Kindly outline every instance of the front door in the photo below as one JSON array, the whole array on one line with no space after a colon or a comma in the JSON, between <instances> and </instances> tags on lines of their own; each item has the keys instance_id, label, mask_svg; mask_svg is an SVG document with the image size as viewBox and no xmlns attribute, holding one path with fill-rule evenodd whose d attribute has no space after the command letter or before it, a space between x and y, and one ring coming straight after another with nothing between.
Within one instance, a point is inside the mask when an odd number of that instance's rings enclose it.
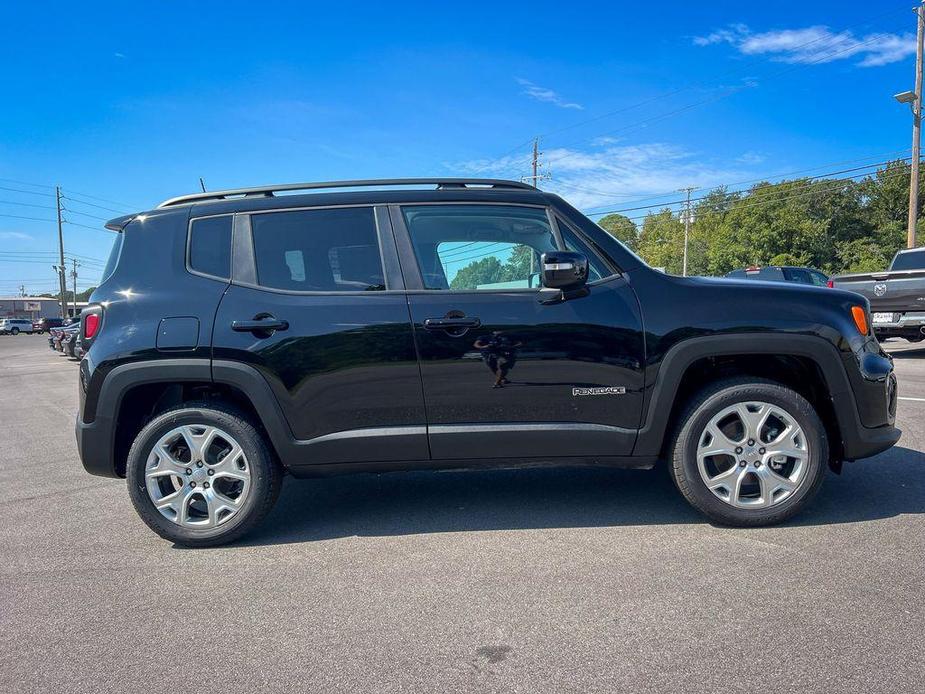
<instances>
[{"instance_id":1,"label":"front door","mask_svg":"<svg viewBox=\"0 0 925 694\"><path fill-rule=\"evenodd\" d=\"M471 204L394 205L390 210L401 253L421 371L432 458L437 459L599 457L631 454L642 407L643 342L637 300L624 278L602 258L593 254L577 231L558 225L546 208L523 205ZM539 259L543 251L574 249L590 255L592 280L588 296L555 303L555 292L540 288Z\"/></svg>"}]
</instances>

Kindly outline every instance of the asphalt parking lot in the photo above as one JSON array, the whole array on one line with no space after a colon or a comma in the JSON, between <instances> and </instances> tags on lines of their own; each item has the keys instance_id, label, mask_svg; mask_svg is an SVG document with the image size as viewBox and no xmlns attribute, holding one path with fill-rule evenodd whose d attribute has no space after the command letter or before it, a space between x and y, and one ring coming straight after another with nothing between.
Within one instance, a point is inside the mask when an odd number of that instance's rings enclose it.
<instances>
[{"instance_id":1,"label":"asphalt parking lot","mask_svg":"<svg viewBox=\"0 0 925 694\"><path fill-rule=\"evenodd\" d=\"M843 476L830 475L811 509L790 524L770 529L736 530L713 527L693 512L659 472L592 469L417 473L287 482L279 503L259 531L236 546L206 550L181 550L159 539L134 515L123 482L84 474L75 448L76 364L48 350L43 336L0 337L0 692L205 691L221 687L243 692L556 691L592 692L920 691L925 659L925 348L898 341L886 345L894 353L900 383L899 424L905 434L897 447L873 459L846 465Z\"/></svg>"}]
</instances>

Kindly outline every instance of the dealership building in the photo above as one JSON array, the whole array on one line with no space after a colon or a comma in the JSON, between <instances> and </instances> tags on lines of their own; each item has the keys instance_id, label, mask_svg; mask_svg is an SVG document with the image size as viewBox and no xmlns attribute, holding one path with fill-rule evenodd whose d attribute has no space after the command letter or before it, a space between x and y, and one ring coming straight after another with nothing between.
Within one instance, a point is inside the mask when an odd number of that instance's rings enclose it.
<instances>
[{"instance_id":1,"label":"dealership building","mask_svg":"<svg viewBox=\"0 0 925 694\"><path fill-rule=\"evenodd\" d=\"M28 318L32 319L60 317L60 303L58 298L21 296L9 297L0 296L0 317L9 317Z\"/></svg>"}]
</instances>

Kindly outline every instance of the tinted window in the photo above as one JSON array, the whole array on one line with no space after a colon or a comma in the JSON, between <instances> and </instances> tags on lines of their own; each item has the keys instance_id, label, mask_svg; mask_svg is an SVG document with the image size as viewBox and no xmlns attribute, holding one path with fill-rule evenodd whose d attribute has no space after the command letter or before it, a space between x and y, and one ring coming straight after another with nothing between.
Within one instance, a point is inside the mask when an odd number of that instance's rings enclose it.
<instances>
[{"instance_id":1,"label":"tinted window","mask_svg":"<svg viewBox=\"0 0 925 694\"><path fill-rule=\"evenodd\" d=\"M589 281L595 281L609 276L614 273L595 250L573 229L557 217L557 225L564 244L567 250L582 253L588 259L589 267Z\"/></svg>"},{"instance_id":2,"label":"tinted window","mask_svg":"<svg viewBox=\"0 0 925 694\"><path fill-rule=\"evenodd\" d=\"M925 249L911 252L900 253L895 258L891 266L890 270L908 270L925 269Z\"/></svg>"},{"instance_id":3,"label":"tinted window","mask_svg":"<svg viewBox=\"0 0 925 694\"><path fill-rule=\"evenodd\" d=\"M121 251L124 237L124 232L117 232L112 246L103 270L101 274L100 284L108 279L112 274L116 268Z\"/></svg>"},{"instance_id":4,"label":"tinted window","mask_svg":"<svg viewBox=\"0 0 925 694\"><path fill-rule=\"evenodd\" d=\"M828 280L827 276L822 273L815 271L809 271L810 276L813 284L817 286L826 286Z\"/></svg>"},{"instance_id":5,"label":"tinted window","mask_svg":"<svg viewBox=\"0 0 925 694\"><path fill-rule=\"evenodd\" d=\"M544 209L501 205L422 205L403 208L403 214L416 254L426 288L447 290L500 290L516 288L536 288L540 286L540 254L558 248Z\"/></svg>"},{"instance_id":6,"label":"tinted window","mask_svg":"<svg viewBox=\"0 0 925 694\"><path fill-rule=\"evenodd\" d=\"M223 278L230 278L230 270L232 215L195 219L191 223L189 251L189 260L190 268L196 271Z\"/></svg>"},{"instance_id":7,"label":"tinted window","mask_svg":"<svg viewBox=\"0 0 925 694\"><path fill-rule=\"evenodd\" d=\"M793 282L807 284L813 284L813 282L809 272L803 269L789 268L791 269L786 270L788 280Z\"/></svg>"},{"instance_id":8,"label":"tinted window","mask_svg":"<svg viewBox=\"0 0 925 694\"><path fill-rule=\"evenodd\" d=\"M256 214L251 217L258 283L265 287L299 291L365 291L385 289L384 276L373 209L369 207L305 210Z\"/></svg>"}]
</instances>

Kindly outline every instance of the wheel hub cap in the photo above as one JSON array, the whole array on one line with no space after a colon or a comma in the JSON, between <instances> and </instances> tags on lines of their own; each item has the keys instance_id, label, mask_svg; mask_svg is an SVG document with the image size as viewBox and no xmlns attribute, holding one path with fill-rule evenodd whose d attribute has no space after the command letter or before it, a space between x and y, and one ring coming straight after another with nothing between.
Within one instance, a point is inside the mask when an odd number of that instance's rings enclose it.
<instances>
[{"instance_id":1,"label":"wheel hub cap","mask_svg":"<svg viewBox=\"0 0 925 694\"><path fill-rule=\"evenodd\" d=\"M749 401L724 408L710 420L698 439L697 464L701 478L711 492L724 502L738 508L767 508L782 502L796 491L805 478L810 453L804 432L793 416L782 407L759 401Z\"/></svg>"},{"instance_id":2,"label":"wheel hub cap","mask_svg":"<svg viewBox=\"0 0 925 694\"><path fill-rule=\"evenodd\" d=\"M249 465L241 447L235 439L217 427L202 425L183 425L173 429L159 439L149 454L145 470L146 489L153 504L164 517L181 526L195 528L211 528L225 523L238 513L250 492L251 478Z\"/></svg>"}]
</instances>

